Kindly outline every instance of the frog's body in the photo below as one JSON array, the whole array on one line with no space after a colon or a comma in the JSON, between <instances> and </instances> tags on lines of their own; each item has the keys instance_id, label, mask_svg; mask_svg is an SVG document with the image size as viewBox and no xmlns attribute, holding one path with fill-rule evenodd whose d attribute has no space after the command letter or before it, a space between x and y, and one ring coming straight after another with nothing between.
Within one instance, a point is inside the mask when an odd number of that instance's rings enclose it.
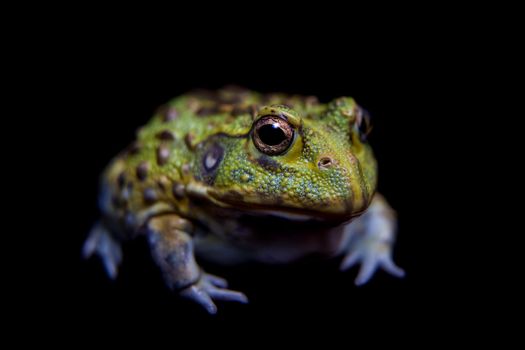
<instances>
[{"instance_id":1,"label":"frog's body","mask_svg":"<svg viewBox=\"0 0 525 350\"><path fill-rule=\"evenodd\" d=\"M212 312L216 310L212 299L247 301L242 293L226 290L224 280L200 271L194 257L194 252L202 258L228 264L250 260L281 263L292 261L312 253L328 256L347 254L342 266L346 268L361 260L363 264L357 283L368 280L378 265L397 276L403 273L390 259L395 227L393 212L379 195L375 195L377 167L371 148L366 142L368 118L352 98L339 98L328 104L320 104L314 97L288 96L278 94L264 95L241 89L228 88L214 92L196 92L174 99L158 111L149 124L139 130L137 140L110 163L103 175L100 202L102 217L86 242L84 251L87 256L96 251L102 257L109 275L115 277L121 257L119 242L143 233L148 236L154 258L162 270L169 286L183 295L195 300Z\"/></svg>"}]
</instances>

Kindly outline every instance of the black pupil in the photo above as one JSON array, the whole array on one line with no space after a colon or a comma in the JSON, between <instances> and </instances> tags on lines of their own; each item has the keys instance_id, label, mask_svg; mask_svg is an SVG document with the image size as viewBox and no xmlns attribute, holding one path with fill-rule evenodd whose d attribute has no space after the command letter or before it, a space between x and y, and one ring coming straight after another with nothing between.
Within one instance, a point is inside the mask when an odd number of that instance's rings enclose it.
<instances>
[{"instance_id":1,"label":"black pupil","mask_svg":"<svg viewBox=\"0 0 525 350\"><path fill-rule=\"evenodd\" d=\"M277 125L273 124L268 124L261 126L258 130L260 140L266 144L271 146L280 144L282 142L286 139L286 136L282 129Z\"/></svg>"}]
</instances>

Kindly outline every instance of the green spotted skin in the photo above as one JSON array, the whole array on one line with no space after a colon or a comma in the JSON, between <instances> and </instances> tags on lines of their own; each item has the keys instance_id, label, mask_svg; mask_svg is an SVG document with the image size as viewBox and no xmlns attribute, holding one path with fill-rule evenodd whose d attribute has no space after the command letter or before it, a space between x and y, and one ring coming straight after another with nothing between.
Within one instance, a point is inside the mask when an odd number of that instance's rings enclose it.
<instances>
[{"instance_id":1,"label":"green spotted skin","mask_svg":"<svg viewBox=\"0 0 525 350\"><path fill-rule=\"evenodd\" d=\"M102 176L101 208L106 219L119 232L135 232L152 216L167 213L175 213L184 218L205 223L220 208L220 215L234 217L241 212L268 212L300 215L320 220L346 221L361 213L368 207L376 188L377 168L373 153L365 138L368 117L352 98L342 97L325 104L320 103L313 97L264 94L237 88L226 88L215 92L197 91L183 95L172 100L158 110L149 123L138 131L137 139L110 163ZM269 115L285 120L293 134L289 147L278 155L264 154L254 142L255 122Z\"/></svg>"}]
</instances>

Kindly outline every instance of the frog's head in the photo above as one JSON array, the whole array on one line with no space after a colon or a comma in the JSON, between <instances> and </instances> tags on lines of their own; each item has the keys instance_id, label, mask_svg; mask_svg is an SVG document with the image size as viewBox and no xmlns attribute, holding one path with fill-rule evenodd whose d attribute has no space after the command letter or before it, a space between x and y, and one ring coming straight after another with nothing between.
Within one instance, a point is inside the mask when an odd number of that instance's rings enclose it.
<instances>
[{"instance_id":1,"label":"frog's head","mask_svg":"<svg viewBox=\"0 0 525 350\"><path fill-rule=\"evenodd\" d=\"M304 103L292 109L282 105L262 106L255 115L249 117L248 128L244 134L237 135L219 134L207 140L199 155L200 178L206 185L207 197L220 206L233 209L298 219L313 219L345 221L359 214L368 207L376 187L376 162L370 147L366 142L369 125L368 115L350 98L339 98L326 105Z\"/></svg>"}]
</instances>

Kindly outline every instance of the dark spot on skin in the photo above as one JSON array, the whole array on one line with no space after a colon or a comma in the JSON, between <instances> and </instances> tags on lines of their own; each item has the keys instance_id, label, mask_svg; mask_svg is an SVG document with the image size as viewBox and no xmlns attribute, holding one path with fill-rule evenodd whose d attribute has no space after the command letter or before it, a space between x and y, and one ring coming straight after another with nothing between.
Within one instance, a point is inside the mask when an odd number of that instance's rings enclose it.
<instances>
[{"instance_id":1,"label":"dark spot on skin","mask_svg":"<svg viewBox=\"0 0 525 350\"><path fill-rule=\"evenodd\" d=\"M193 150L195 149L195 145L192 144L193 141L195 137L194 134L190 133L187 133L184 138L185 143L188 149Z\"/></svg>"},{"instance_id":2,"label":"dark spot on skin","mask_svg":"<svg viewBox=\"0 0 525 350\"><path fill-rule=\"evenodd\" d=\"M277 162L273 159L267 156L263 155L262 155L256 159L258 164L262 167L269 170L275 170L279 169L280 166L278 162Z\"/></svg>"},{"instance_id":3,"label":"dark spot on skin","mask_svg":"<svg viewBox=\"0 0 525 350\"><path fill-rule=\"evenodd\" d=\"M175 139L175 137L173 133L171 131L167 130L164 130L156 134L156 138L160 140L167 141L171 141Z\"/></svg>"},{"instance_id":4,"label":"dark spot on skin","mask_svg":"<svg viewBox=\"0 0 525 350\"><path fill-rule=\"evenodd\" d=\"M144 181L147 177L149 168L149 164L147 162L143 162L139 164L136 169L136 174L137 178L141 181Z\"/></svg>"},{"instance_id":5,"label":"dark spot on skin","mask_svg":"<svg viewBox=\"0 0 525 350\"><path fill-rule=\"evenodd\" d=\"M221 146L217 144L213 144L204 155L203 160L203 164L204 168L207 172L211 172L216 169L220 162L221 162L223 155L224 152L222 147Z\"/></svg>"},{"instance_id":6,"label":"dark spot on skin","mask_svg":"<svg viewBox=\"0 0 525 350\"><path fill-rule=\"evenodd\" d=\"M145 203L150 204L156 201L157 199L157 194L155 190L151 188L146 188L143 193L144 201Z\"/></svg>"},{"instance_id":7,"label":"dark spot on skin","mask_svg":"<svg viewBox=\"0 0 525 350\"><path fill-rule=\"evenodd\" d=\"M269 111L273 114L277 113L276 112L276 110L274 109L272 109Z\"/></svg>"},{"instance_id":8,"label":"dark spot on skin","mask_svg":"<svg viewBox=\"0 0 525 350\"><path fill-rule=\"evenodd\" d=\"M169 122L174 120L178 117L178 113L174 107L170 107L172 108L166 108L164 112L164 120L165 122Z\"/></svg>"},{"instance_id":9,"label":"dark spot on skin","mask_svg":"<svg viewBox=\"0 0 525 350\"><path fill-rule=\"evenodd\" d=\"M174 183L172 188L172 192L174 197L180 200L184 198L185 194L185 186L179 183Z\"/></svg>"},{"instance_id":10,"label":"dark spot on skin","mask_svg":"<svg viewBox=\"0 0 525 350\"><path fill-rule=\"evenodd\" d=\"M183 199L185 195L185 186L179 183L174 183L172 189L173 196L179 200Z\"/></svg>"},{"instance_id":11,"label":"dark spot on skin","mask_svg":"<svg viewBox=\"0 0 525 350\"><path fill-rule=\"evenodd\" d=\"M198 109L196 114L199 116L207 116L215 114L218 112L216 107L214 106L212 107L202 107Z\"/></svg>"},{"instance_id":12,"label":"dark spot on skin","mask_svg":"<svg viewBox=\"0 0 525 350\"><path fill-rule=\"evenodd\" d=\"M117 180L117 184L119 189L120 189L121 191L124 186L126 178L124 172L121 172L118 177Z\"/></svg>"},{"instance_id":13,"label":"dark spot on skin","mask_svg":"<svg viewBox=\"0 0 525 350\"><path fill-rule=\"evenodd\" d=\"M170 155L170 149L162 145L158 147L157 152L157 161L158 165L162 166L162 165L166 164L168 160Z\"/></svg>"},{"instance_id":14,"label":"dark spot on skin","mask_svg":"<svg viewBox=\"0 0 525 350\"><path fill-rule=\"evenodd\" d=\"M216 143L209 145L202 158L202 169L200 175L201 180L209 185L213 184L215 179L216 174L224 155L224 151L221 145Z\"/></svg>"}]
</instances>

